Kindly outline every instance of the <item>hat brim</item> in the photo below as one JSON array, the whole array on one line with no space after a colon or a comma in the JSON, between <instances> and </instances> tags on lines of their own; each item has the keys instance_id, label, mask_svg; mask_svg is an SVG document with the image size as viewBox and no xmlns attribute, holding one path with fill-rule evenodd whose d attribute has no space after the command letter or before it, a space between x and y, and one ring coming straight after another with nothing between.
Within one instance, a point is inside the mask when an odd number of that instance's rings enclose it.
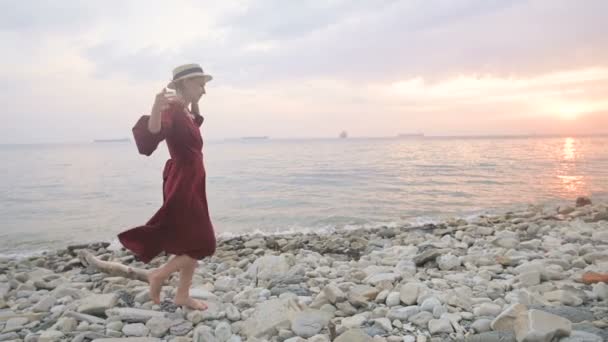
<instances>
[{"instance_id":1,"label":"hat brim","mask_svg":"<svg viewBox=\"0 0 608 342\"><path fill-rule=\"evenodd\" d=\"M203 77L204 81L204 83L206 83L212 80L213 78L211 75L202 73L192 73L171 81L168 83L167 88L171 89L175 89L175 82L185 79L190 78L199 77Z\"/></svg>"}]
</instances>

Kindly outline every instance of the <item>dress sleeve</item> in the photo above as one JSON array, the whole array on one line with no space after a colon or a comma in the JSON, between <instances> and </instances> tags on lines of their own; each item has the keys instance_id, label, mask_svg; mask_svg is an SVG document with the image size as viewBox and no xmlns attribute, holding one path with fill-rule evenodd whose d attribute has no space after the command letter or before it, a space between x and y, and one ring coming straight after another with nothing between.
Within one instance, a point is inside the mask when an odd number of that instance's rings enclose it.
<instances>
[{"instance_id":1,"label":"dress sleeve","mask_svg":"<svg viewBox=\"0 0 608 342\"><path fill-rule=\"evenodd\" d=\"M172 110L167 110L161 113L161 130L157 133L150 132L148 128L148 124L150 117L149 115L142 115L132 129L133 134L139 153L149 156L153 153L161 141L162 141L170 135L172 131L173 122L172 117Z\"/></svg>"}]
</instances>

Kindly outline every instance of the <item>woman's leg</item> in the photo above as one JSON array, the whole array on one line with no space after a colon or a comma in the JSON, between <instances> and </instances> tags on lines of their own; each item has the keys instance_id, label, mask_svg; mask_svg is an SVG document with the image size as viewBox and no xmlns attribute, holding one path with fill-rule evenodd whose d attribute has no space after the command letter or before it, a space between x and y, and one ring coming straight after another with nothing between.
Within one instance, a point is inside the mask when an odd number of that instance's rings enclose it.
<instances>
[{"instance_id":1,"label":"woman's leg","mask_svg":"<svg viewBox=\"0 0 608 342\"><path fill-rule=\"evenodd\" d=\"M148 275L148 281L150 285L150 296L154 303L159 304L160 302L160 296L162 285L171 275L173 273L181 269L190 264L190 260L191 258L185 255L178 255L180 256L175 256L168 262L159 268L151 271Z\"/></svg>"},{"instance_id":2,"label":"woman's leg","mask_svg":"<svg viewBox=\"0 0 608 342\"><path fill-rule=\"evenodd\" d=\"M189 293L192 282L193 275L198 263L196 259L186 256L188 260L180 270L180 276L179 283L175 298L175 303L178 305L183 305L195 310L203 310L207 309L207 305L204 302L191 298Z\"/></svg>"}]
</instances>

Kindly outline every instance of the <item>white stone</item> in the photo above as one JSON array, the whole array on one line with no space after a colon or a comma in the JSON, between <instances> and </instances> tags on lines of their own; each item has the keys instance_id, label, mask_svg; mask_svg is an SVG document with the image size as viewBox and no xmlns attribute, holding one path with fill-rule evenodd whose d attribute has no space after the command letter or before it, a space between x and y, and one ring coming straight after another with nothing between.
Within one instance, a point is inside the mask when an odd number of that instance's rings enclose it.
<instances>
[{"instance_id":1,"label":"white stone","mask_svg":"<svg viewBox=\"0 0 608 342\"><path fill-rule=\"evenodd\" d=\"M441 302L435 297L429 297L422 302L421 306L421 310L430 312L432 313L436 306L441 306Z\"/></svg>"},{"instance_id":2,"label":"white stone","mask_svg":"<svg viewBox=\"0 0 608 342\"><path fill-rule=\"evenodd\" d=\"M570 336L561 338L558 342L602 342L604 341L602 337L588 332L575 330L571 332Z\"/></svg>"},{"instance_id":3,"label":"white stone","mask_svg":"<svg viewBox=\"0 0 608 342\"><path fill-rule=\"evenodd\" d=\"M387 297L386 300L386 305L389 307L393 307L399 305L401 300L400 299L400 293L398 292L390 292Z\"/></svg>"},{"instance_id":4,"label":"white stone","mask_svg":"<svg viewBox=\"0 0 608 342\"><path fill-rule=\"evenodd\" d=\"M608 285L605 283L601 282L593 285L593 293L599 300L608 301Z\"/></svg>"},{"instance_id":5,"label":"white stone","mask_svg":"<svg viewBox=\"0 0 608 342\"><path fill-rule=\"evenodd\" d=\"M451 322L446 318L442 318L440 319L433 319L429 321L428 326L429 331L431 334L444 333L450 333L454 332Z\"/></svg>"},{"instance_id":6,"label":"white stone","mask_svg":"<svg viewBox=\"0 0 608 342\"><path fill-rule=\"evenodd\" d=\"M65 335L62 332L54 330L47 330L42 332L37 341L40 342L55 342L59 341L63 339Z\"/></svg>"},{"instance_id":7,"label":"white stone","mask_svg":"<svg viewBox=\"0 0 608 342\"><path fill-rule=\"evenodd\" d=\"M254 312L243 324L242 331L249 339L262 337L274 331L279 327L289 327L296 313L300 312L303 309L292 299L273 299L257 304Z\"/></svg>"},{"instance_id":8,"label":"white stone","mask_svg":"<svg viewBox=\"0 0 608 342\"><path fill-rule=\"evenodd\" d=\"M442 270L452 270L456 268L461 265L461 261L460 261L459 257L456 256L450 253L447 254L439 256L436 260L439 268Z\"/></svg>"},{"instance_id":9,"label":"white stone","mask_svg":"<svg viewBox=\"0 0 608 342\"><path fill-rule=\"evenodd\" d=\"M323 293L329 301L333 304L337 302L342 302L346 300L346 294L339 288L334 284L329 284L323 289Z\"/></svg>"},{"instance_id":10,"label":"white stone","mask_svg":"<svg viewBox=\"0 0 608 342\"><path fill-rule=\"evenodd\" d=\"M376 318L378 319L374 319L374 324L380 328L387 332L391 332L393 328L391 322L388 318Z\"/></svg>"},{"instance_id":11,"label":"white stone","mask_svg":"<svg viewBox=\"0 0 608 342\"><path fill-rule=\"evenodd\" d=\"M408 321L420 327L425 327L429 324L427 323L434 318L434 315L429 312L425 311L422 311L408 318Z\"/></svg>"},{"instance_id":12,"label":"white stone","mask_svg":"<svg viewBox=\"0 0 608 342\"><path fill-rule=\"evenodd\" d=\"M404 321L408 319L409 317L414 315L420 312L420 308L417 306L410 306L406 307L394 307L389 310L386 317L390 319L391 320L397 320Z\"/></svg>"},{"instance_id":13,"label":"white stone","mask_svg":"<svg viewBox=\"0 0 608 342\"><path fill-rule=\"evenodd\" d=\"M550 342L555 338L566 336L569 336L572 329L572 325L570 321L564 318L538 310L530 310L526 313L518 315L515 321L515 334L518 341L537 342Z\"/></svg>"},{"instance_id":14,"label":"white stone","mask_svg":"<svg viewBox=\"0 0 608 342\"><path fill-rule=\"evenodd\" d=\"M480 333L490 331L491 329L491 325L492 321L491 320L482 318L483 319L479 319L472 323L471 328L475 330L476 333Z\"/></svg>"},{"instance_id":15,"label":"white stone","mask_svg":"<svg viewBox=\"0 0 608 342\"><path fill-rule=\"evenodd\" d=\"M306 310L301 312L296 313L292 321L291 326L292 331L297 335L304 338L309 338L319 333L323 328L327 326L332 316L328 313L323 311L317 310Z\"/></svg>"},{"instance_id":16,"label":"white stone","mask_svg":"<svg viewBox=\"0 0 608 342\"><path fill-rule=\"evenodd\" d=\"M116 305L118 298L117 294L112 293L107 294L97 294L88 296L82 299L78 307L77 311L81 313L93 315L99 315L104 314L106 310L110 309Z\"/></svg>"},{"instance_id":17,"label":"white stone","mask_svg":"<svg viewBox=\"0 0 608 342\"><path fill-rule=\"evenodd\" d=\"M504 331L509 332L514 331L515 321L518 316L527 312L526 306L522 304L516 303L508 307L498 316L493 320L491 324L491 328L496 331Z\"/></svg>"},{"instance_id":18,"label":"white stone","mask_svg":"<svg viewBox=\"0 0 608 342\"><path fill-rule=\"evenodd\" d=\"M230 324L224 321L221 321L215 328L215 336L219 342L227 342L232 335L232 332Z\"/></svg>"},{"instance_id":19,"label":"white stone","mask_svg":"<svg viewBox=\"0 0 608 342\"><path fill-rule=\"evenodd\" d=\"M499 305L492 303L483 303L478 307L474 309L474 314L479 317L484 316L494 317L498 316L501 312L503 308Z\"/></svg>"},{"instance_id":20,"label":"white stone","mask_svg":"<svg viewBox=\"0 0 608 342\"><path fill-rule=\"evenodd\" d=\"M401 302L408 306L416 304L420 289L420 284L416 283L409 283L402 285L400 291L400 298Z\"/></svg>"},{"instance_id":21,"label":"white stone","mask_svg":"<svg viewBox=\"0 0 608 342\"><path fill-rule=\"evenodd\" d=\"M282 255L278 256L272 255L265 255L255 260L255 261L249 268L247 272L253 279L262 280L269 280L286 275L290 268L290 266L286 258Z\"/></svg>"},{"instance_id":22,"label":"white stone","mask_svg":"<svg viewBox=\"0 0 608 342\"><path fill-rule=\"evenodd\" d=\"M343 326L348 329L357 328L363 325L367 320L367 319L366 315L362 314L358 314L353 316L344 318L341 322L342 326Z\"/></svg>"},{"instance_id":23,"label":"white stone","mask_svg":"<svg viewBox=\"0 0 608 342\"><path fill-rule=\"evenodd\" d=\"M335 342L373 342L373 339L362 330L360 329L352 329L345 332L339 336L333 341Z\"/></svg>"},{"instance_id":24,"label":"white stone","mask_svg":"<svg viewBox=\"0 0 608 342\"><path fill-rule=\"evenodd\" d=\"M127 324L123 327L122 331L124 335L129 336L141 337L145 336L149 333L149 329L142 323L135 323L133 324Z\"/></svg>"},{"instance_id":25,"label":"white stone","mask_svg":"<svg viewBox=\"0 0 608 342\"><path fill-rule=\"evenodd\" d=\"M564 290L555 290L557 291L546 292L543 296L546 300L554 302L559 302L562 304L570 306L580 306L583 302L583 300L572 293L568 291Z\"/></svg>"},{"instance_id":26,"label":"white stone","mask_svg":"<svg viewBox=\"0 0 608 342\"><path fill-rule=\"evenodd\" d=\"M236 289L238 286L238 281L236 278L228 277L224 276L219 278L215 281L215 289L221 291L227 292Z\"/></svg>"},{"instance_id":27,"label":"white stone","mask_svg":"<svg viewBox=\"0 0 608 342\"><path fill-rule=\"evenodd\" d=\"M40 299L40 300L37 304L32 307L32 311L35 312L49 312L50 310L54 305L56 301L56 298L52 296L48 295Z\"/></svg>"},{"instance_id":28,"label":"white stone","mask_svg":"<svg viewBox=\"0 0 608 342\"><path fill-rule=\"evenodd\" d=\"M163 337L169 330L173 322L170 319L162 317L154 317L146 322L146 326L149 330L152 337Z\"/></svg>"},{"instance_id":29,"label":"white stone","mask_svg":"<svg viewBox=\"0 0 608 342\"><path fill-rule=\"evenodd\" d=\"M198 325L194 330L192 341L193 342L218 342L218 341L214 335L212 329L209 327L205 325Z\"/></svg>"},{"instance_id":30,"label":"white stone","mask_svg":"<svg viewBox=\"0 0 608 342\"><path fill-rule=\"evenodd\" d=\"M533 286L537 285L541 283L541 273L538 271L529 271L527 272L521 273L518 277L518 279L521 285L527 287Z\"/></svg>"}]
</instances>

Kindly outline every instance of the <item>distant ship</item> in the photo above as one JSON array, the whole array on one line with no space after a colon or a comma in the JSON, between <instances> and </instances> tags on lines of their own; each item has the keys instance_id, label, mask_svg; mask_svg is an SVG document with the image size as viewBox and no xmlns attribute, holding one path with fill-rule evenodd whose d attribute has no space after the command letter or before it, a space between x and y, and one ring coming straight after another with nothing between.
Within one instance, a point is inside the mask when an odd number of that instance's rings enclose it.
<instances>
[{"instance_id":1,"label":"distant ship","mask_svg":"<svg viewBox=\"0 0 608 342\"><path fill-rule=\"evenodd\" d=\"M397 137L402 138L419 138L424 137L424 134L422 133L400 133L402 134L398 134Z\"/></svg>"},{"instance_id":2,"label":"distant ship","mask_svg":"<svg viewBox=\"0 0 608 342\"><path fill-rule=\"evenodd\" d=\"M266 140L270 138L267 136L246 136L248 137L243 137L240 139L245 140Z\"/></svg>"},{"instance_id":3,"label":"distant ship","mask_svg":"<svg viewBox=\"0 0 608 342\"><path fill-rule=\"evenodd\" d=\"M339 138L344 139L348 137L348 133L346 131L342 131L339 136Z\"/></svg>"},{"instance_id":4,"label":"distant ship","mask_svg":"<svg viewBox=\"0 0 608 342\"><path fill-rule=\"evenodd\" d=\"M126 142L130 142L130 139L126 138L120 138L118 139L96 139L95 138L94 143L109 143Z\"/></svg>"}]
</instances>

